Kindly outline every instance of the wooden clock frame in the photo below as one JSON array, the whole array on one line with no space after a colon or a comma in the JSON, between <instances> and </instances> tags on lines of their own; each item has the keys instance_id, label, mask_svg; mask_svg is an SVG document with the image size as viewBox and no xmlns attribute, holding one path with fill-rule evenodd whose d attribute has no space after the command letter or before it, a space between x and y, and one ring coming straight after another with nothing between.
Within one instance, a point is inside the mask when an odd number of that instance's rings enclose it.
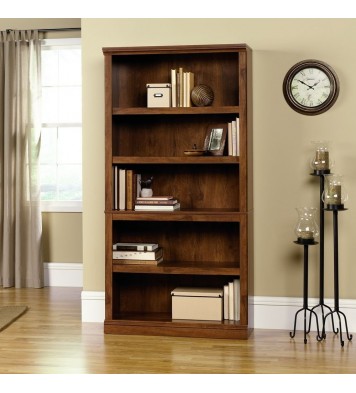
<instances>
[{"instance_id":1,"label":"wooden clock frame","mask_svg":"<svg viewBox=\"0 0 356 393\"><path fill-rule=\"evenodd\" d=\"M290 68L285 77L283 83L283 93L286 101L291 108L297 112L306 115L317 115L325 112L333 106L337 99L339 94L340 86L338 77L334 69L324 62L318 60L310 59L308 60L304 60L296 64ZM308 107L301 104L294 99L291 89L291 83L295 75L305 68L316 68L321 70L327 75L330 81L330 96L321 104L314 107Z\"/></svg>"}]
</instances>

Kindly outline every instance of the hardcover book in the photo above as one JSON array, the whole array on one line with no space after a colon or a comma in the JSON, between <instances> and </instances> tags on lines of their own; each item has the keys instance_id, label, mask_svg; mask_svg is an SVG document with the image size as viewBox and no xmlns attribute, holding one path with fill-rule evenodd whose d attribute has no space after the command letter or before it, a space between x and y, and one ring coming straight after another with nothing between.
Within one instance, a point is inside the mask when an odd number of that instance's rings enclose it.
<instances>
[{"instance_id":1,"label":"hardcover book","mask_svg":"<svg viewBox=\"0 0 356 393\"><path fill-rule=\"evenodd\" d=\"M141 205L174 205L179 202L178 201L177 199L165 200L160 200L154 199L150 200L146 199L148 200L138 200L137 199L136 204Z\"/></svg>"},{"instance_id":2,"label":"hardcover book","mask_svg":"<svg viewBox=\"0 0 356 393\"><path fill-rule=\"evenodd\" d=\"M113 259L118 259L139 260L155 260L161 258L163 255L163 248L159 248L153 251L137 251L123 250L119 250L113 251Z\"/></svg>"},{"instance_id":3,"label":"hardcover book","mask_svg":"<svg viewBox=\"0 0 356 393\"><path fill-rule=\"evenodd\" d=\"M158 248L158 244L156 243L131 243L119 242L114 244L113 245L113 251L118 250L143 251L153 251Z\"/></svg>"},{"instance_id":4,"label":"hardcover book","mask_svg":"<svg viewBox=\"0 0 356 393\"><path fill-rule=\"evenodd\" d=\"M163 257L161 257L155 260L140 260L122 259L115 259L114 264L123 265L157 265L162 262L163 262Z\"/></svg>"},{"instance_id":5,"label":"hardcover book","mask_svg":"<svg viewBox=\"0 0 356 393\"><path fill-rule=\"evenodd\" d=\"M153 196L151 197L137 197L137 201L146 201L159 200L157 201L166 200L171 200L175 198L172 196Z\"/></svg>"},{"instance_id":6,"label":"hardcover book","mask_svg":"<svg viewBox=\"0 0 356 393\"><path fill-rule=\"evenodd\" d=\"M173 205L146 205L148 204L142 205L136 204L135 206L135 210L138 211L170 211L179 210L180 208L180 203L177 203Z\"/></svg>"}]
</instances>

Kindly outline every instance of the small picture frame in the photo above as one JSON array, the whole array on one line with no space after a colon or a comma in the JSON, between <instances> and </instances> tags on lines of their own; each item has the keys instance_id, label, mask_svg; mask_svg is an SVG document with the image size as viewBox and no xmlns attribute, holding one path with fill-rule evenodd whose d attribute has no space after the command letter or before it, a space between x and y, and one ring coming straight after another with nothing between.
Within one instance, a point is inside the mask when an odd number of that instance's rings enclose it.
<instances>
[{"instance_id":1,"label":"small picture frame","mask_svg":"<svg viewBox=\"0 0 356 393\"><path fill-rule=\"evenodd\" d=\"M223 155L224 151L226 138L227 134L227 124L216 124L208 127L207 133L205 139L204 146L204 150L206 150L208 154L215 155Z\"/></svg>"}]
</instances>

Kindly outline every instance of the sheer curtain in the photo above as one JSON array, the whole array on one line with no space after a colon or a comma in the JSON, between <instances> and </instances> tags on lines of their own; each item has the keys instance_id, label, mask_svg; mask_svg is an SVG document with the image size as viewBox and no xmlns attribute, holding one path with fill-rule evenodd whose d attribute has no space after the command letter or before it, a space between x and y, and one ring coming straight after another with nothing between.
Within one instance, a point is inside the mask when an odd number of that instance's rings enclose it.
<instances>
[{"instance_id":1,"label":"sheer curtain","mask_svg":"<svg viewBox=\"0 0 356 393\"><path fill-rule=\"evenodd\" d=\"M40 119L40 100L41 96L40 81L40 44L38 31L28 30L24 31L0 31L0 220L0 286L7 287L28 287L39 288L43 286L43 269L41 247L42 226L41 221L38 167L41 128Z\"/></svg>"}]
</instances>

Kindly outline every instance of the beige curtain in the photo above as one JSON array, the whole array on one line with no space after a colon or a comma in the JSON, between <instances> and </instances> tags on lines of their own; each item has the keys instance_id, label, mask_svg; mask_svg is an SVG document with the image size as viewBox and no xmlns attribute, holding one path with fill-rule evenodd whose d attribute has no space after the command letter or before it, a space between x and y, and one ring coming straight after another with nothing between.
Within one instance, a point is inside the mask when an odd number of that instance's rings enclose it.
<instances>
[{"instance_id":1,"label":"beige curtain","mask_svg":"<svg viewBox=\"0 0 356 393\"><path fill-rule=\"evenodd\" d=\"M41 239L42 227L41 223L38 163L40 144L40 100L41 96L40 81L40 42L38 38L38 31L0 31L0 191L0 286L7 287L30 287L39 288L43 286L43 269L41 249Z\"/></svg>"}]
</instances>

